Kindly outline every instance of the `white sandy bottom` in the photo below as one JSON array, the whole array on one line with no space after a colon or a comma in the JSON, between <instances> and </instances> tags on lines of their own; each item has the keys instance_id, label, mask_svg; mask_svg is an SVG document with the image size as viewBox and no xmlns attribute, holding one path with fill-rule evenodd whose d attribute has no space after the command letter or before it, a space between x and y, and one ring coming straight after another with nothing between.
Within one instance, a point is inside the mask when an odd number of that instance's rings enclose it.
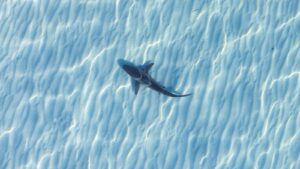
<instances>
[{"instance_id":1,"label":"white sandy bottom","mask_svg":"<svg viewBox=\"0 0 300 169\"><path fill-rule=\"evenodd\" d=\"M279 2L260 0L254 2L238 1L153 1L106 1L100 0L78 1L65 0L61 1L48 1L20 0L0 3L0 129L0 168L18 169L23 168L96 169L115 168L167 168L171 169L194 168L260 168L273 169L300 168L300 87L299 83L300 67L300 3L296 0L283 0ZM188 98L170 98L143 87L136 97L132 91L129 78L119 67L116 60L120 58L127 59L139 65L150 59L155 63L150 72L152 76L166 86L170 86L182 93L194 93Z\"/></svg>"}]
</instances>

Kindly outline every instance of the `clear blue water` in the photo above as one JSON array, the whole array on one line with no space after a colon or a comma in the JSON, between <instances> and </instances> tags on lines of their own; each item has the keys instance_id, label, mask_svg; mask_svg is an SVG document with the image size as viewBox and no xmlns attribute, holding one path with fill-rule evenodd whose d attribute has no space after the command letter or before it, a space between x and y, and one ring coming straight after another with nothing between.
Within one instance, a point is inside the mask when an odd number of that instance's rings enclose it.
<instances>
[{"instance_id":1,"label":"clear blue water","mask_svg":"<svg viewBox=\"0 0 300 169\"><path fill-rule=\"evenodd\" d=\"M76 169L115 169L119 168L176 169L198 168L209 169L254 169L300 169L300 81L300 2L296 0L261 0L251 1L229 0L224 1L218 0L148 0L77 0L2 0L0 4L0 160L0 169ZM184 98L170 98L144 87L139 92L136 97L132 91L129 77L120 68L117 63L118 58L129 60L139 65L149 60L155 63L150 72L157 81L182 93L193 92L192 96Z\"/></svg>"}]
</instances>

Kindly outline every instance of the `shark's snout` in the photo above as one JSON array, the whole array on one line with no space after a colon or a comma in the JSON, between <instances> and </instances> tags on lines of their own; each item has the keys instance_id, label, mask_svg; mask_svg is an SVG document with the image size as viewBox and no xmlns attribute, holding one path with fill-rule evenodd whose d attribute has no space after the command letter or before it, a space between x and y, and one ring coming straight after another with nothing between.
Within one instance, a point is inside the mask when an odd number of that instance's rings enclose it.
<instances>
[{"instance_id":1,"label":"shark's snout","mask_svg":"<svg viewBox=\"0 0 300 169\"><path fill-rule=\"evenodd\" d=\"M117 61L121 68L132 77L135 78L140 78L141 76L141 74L138 68L132 63L123 59L118 59Z\"/></svg>"},{"instance_id":2,"label":"shark's snout","mask_svg":"<svg viewBox=\"0 0 300 169\"><path fill-rule=\"evenodd\" d=\"M117 61L119 65L119 66L123 67L126 63L127 62L123 59L118 59L118 61Z\"/></svg>"}]
</instances>

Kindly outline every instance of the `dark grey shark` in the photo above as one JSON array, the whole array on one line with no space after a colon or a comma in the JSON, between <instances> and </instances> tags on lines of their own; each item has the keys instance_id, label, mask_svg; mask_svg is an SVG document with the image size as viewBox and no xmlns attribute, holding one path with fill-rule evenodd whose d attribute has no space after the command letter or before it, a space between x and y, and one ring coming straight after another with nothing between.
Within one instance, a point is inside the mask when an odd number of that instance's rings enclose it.
<instances>
[{"instance_id":1,"label":"dark grey shark","mask_svg":"<svg viewBox=\"0 0 300 169\"><path fill-rule=\"evenodd\" d=\"M123 70L131 77L131 81L133 88L135 94L137 94L139 90L141 84L146 86L158 92L171 97L183 97L191 95L192 94L187 94L183 95L179 94L175 94L175 92L172 92L154 80L148 73L154 63L150 61L147 61L145 64L138 66L128 61L122 59L118 59L118 63Z\"/></svg>"}]
</instances>

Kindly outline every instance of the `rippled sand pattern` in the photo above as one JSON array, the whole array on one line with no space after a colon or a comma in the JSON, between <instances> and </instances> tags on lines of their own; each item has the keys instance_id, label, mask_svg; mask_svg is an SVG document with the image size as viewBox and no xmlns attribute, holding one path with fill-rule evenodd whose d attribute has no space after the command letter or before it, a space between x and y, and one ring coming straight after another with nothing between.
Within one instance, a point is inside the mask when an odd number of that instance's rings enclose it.
<instances>
[{"instance_id":1,"label":"rippled sand pattern","mask_svg":"<svg viewBox=\"0 0 300 169\"><path fill-rule=\"evenodd\" d=\"M128 0L2 0L0 6L0 169L7 169L76 169L116 169L120 168L175 169L213 169L255 169L300 169L300 81L300 0L257 0L251 1L229 0ZM116 63L119 58L127 59L139 65L150 59L155 63L150 72L153 77L166 86L170 86L182 93L193 93L192 97L180 98L169 98L147 88L142 88L136 97L132 91L129 78Z\"/></svg>"}]
</instances>

